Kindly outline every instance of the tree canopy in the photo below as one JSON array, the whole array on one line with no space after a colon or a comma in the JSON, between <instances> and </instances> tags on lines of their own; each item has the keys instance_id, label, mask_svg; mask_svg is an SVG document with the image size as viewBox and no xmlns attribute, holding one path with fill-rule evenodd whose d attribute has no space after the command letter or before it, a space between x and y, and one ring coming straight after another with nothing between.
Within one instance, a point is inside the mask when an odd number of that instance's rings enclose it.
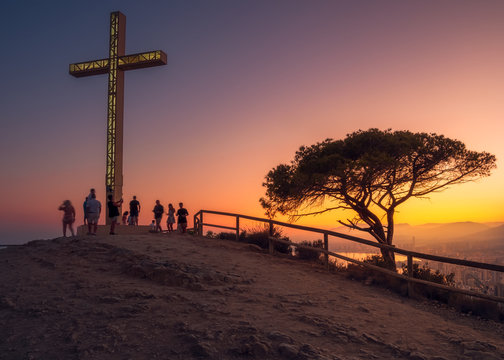
<instances>
[{"instance_id":1,"label":"tree canopy","mask_svg":"<svg viewBox=\"0 0 504 360\"><path fill-rule=\"evenodd\" d=\"M366 131L360 130L350 134L343 140L328 139L308 147L303 146L297 151L291 164L281 164L271 170L267 175L263 185L266 189L266 195L259 200L269 216L274 217L276 213L297 217L322 213L337 209L353 210L355 218L338 221L343 225L369 233L380 243L392 245L394 230L394 215L396 208L410 198L415 197L420 198L434 192L442 190L450 185L463 183L490 175L491 170L496 167L496 158L493 154L468 150L462 142L447 138L442 135L404 131L370 129ZM391 267L395 267L393 254L382 250L382 254Z\"/></svg>"}]
</instances>

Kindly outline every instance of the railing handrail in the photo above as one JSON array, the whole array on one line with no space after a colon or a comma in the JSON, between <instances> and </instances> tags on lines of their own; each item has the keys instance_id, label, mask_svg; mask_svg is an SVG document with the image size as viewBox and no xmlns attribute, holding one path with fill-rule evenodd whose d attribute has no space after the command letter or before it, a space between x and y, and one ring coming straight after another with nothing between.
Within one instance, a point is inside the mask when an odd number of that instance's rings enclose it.
<instances>
[{"instance_id":1,"label":"railing handrail","mask_svg":"<svg viewBox=\"0 0 504 360\"><path fill-rule=\"evenodd\" d=\"M353 236L329 230L320 229L306 226L293 224L282 222L276 220L256 217L240 214L209 210L204 210L202 209L193 216L197 217L201 213L205 213L219 215L237 217L249 220L258 221L286 227L314 232L322 234L326 234L337 237L360 243L374 247L383 249L387 249L401 254L417 258L453 264L458 265L471 267L500 272L504 272L504 266L500 265L461 259L447 257L423 253L402 249L391 245L383 244ZM206 226L214 226L211 224L203 224Z\"/></svg>"}]
</instances>

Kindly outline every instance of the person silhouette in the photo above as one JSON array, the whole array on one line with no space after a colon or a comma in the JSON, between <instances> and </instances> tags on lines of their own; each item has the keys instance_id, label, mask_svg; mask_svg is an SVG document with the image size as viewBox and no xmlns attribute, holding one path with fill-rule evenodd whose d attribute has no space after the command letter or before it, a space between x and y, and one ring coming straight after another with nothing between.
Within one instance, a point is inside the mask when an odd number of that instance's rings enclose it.
<instances>
[{"instance_id":1,"label":"person silhouette","mask_svg":"<svg viewBox=\"0 0 504 360\"><path fill-rule=\"evenodd\" d=\"M84 202L83 205L84 216L83 223L85 225L87 225L87 204L88 198L86 197Z\"/></svg>"},{"instance_id":2,"label":"person silhouette","mask_svg":"<svg viewBox=\"0 0 504 360\"><path fill-rule=\"evenodd\" d=\"M101 212L101 204L96 198L96 194L92 193L88 199L86 205L86 211L88 227L88 235L96 235L97 229L98 220L100 216Z\"/></svg>"},{"instance_id":3,"label":"person silhouette","mask_svg":"<svg viewBox=\"0 0 504 360\"><path fill-rule=\"evenodd\" d=\"M162 233L162 229L160 224L164 213L164 207L161 205L159 200L156 200L156 204L153 210L155 219L156 227L156 232L157 232L159 228L160 233L161 231Z\"/></svg>"},{"instance_id":4,"label":"person silhouette","mask_svg":"<svg viewBox=\"0 0 504 360\"><path fill-rule=\"evenodd\" d=\"M122 225L127 225L127 219L130 217L128 216L129 212L127 211L125 211L122 216Z\"/></svg>"},{"instance_id":5,"label":"person silhouette","mask_svg":"<svg viewBox=\"0 0 504 360\"><path fill-rule=\"evenodd\" d=\"M179 208L177 212L178 222L179 228L182 233L184 233L186 232L187 224L187 217L189 214L187 210L183 207L183 203L181 201L179 204Z\"/></svg>"},{"instance_id":6,"label":"person silhouette","mask_svg":"<svg viewBox=\"0 0 504 360\"><path fill-rule=\"evenodd\" d=\"M111 221L110 230L109 234L111 235L115 235L117 234L113 231L115 230L115 226L118 222L118 218L120 215L120 213L118 208L122 205L123 201L123 199L118 200L120 201L115 202L113 199L113 195L111 194L107 197L108 199L108 203L107 203L110 221Z\"/></svg>"},{"instance_id":7,"label":"person silhouette","mask_svg":"<svg viewBox=\"0 0 504 360\"><path fill-rule=\"evenodd\" d=\"M173 230L173 225L175 222L175 210L172 204L170 203L168 206L168 212L166 213L168 216L167 220L167 224L168 232L172 232Z\"/></svg>"},{"instance_id":8,"label":"person silhouette","mask_svg":"<svg viewBox=\"0 0 504 360\"><path fill-rule=\"evenodd\" d=\"M137 196L133 196L133 200L129 202L130 210L130 214L133 224L134 225L138 226L138 219L141 208L140 204L136 197Z\"/></svg>"},{"instance_id":9,"label":"person silhouette","mask_svg":"<svg viewBox=\"0 0 504 360\"><path fill-rule=\"evenodd\" d=\"M62 204L58 209L59 210L64 211L64 215L62 220L63 228L63 236L66 237L66 232L67 226L69 227L71 232L72 236L75 236L73 226L74 221L75 223L75 210L70 201L71 200L65 200Z\"/></svg>"}]
</instances>

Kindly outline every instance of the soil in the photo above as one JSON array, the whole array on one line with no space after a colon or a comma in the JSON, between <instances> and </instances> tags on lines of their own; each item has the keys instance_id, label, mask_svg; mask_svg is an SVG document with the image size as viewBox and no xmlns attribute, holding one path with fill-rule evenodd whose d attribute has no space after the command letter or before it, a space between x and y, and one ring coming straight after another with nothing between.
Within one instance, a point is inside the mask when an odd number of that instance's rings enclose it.
<instances>
[{"instance_id":1,"label":"soil","mask_svg":"<svg viewBox=\"0 0 504 360\"><path fill-rule=\"evenodd\" d=\"M340 274L327 272L320 265L265 253L254 245L178 234L145 234L147 235L85 236L31 242L24 246L0 250L0 359L433 359L504 359L504 324L463 314L433 302L410 299L380 288L353 281Z\"/></svg>"}]
</instances>

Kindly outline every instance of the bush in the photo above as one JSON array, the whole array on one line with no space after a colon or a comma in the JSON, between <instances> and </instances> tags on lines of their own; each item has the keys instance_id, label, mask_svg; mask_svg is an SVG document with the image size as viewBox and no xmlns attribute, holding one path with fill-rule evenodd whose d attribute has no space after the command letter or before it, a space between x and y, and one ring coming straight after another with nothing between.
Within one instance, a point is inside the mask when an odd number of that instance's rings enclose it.
<instances>
[{"instance_id":1,"label":"bush","mask_svg":"<svg viewBox=\"0 0 504 360\"><path fill-rule=\"evenodd\" d=\"M390 270L390 268L385 261L381 255L371 255L364 259L363 262L372 265L388 269Z\"/></svg>"},{"instance_id":2,"label":"bush","mask_svg":"<svg viewBox=\"0 0 504 360\"><path fill-rule=\"evenodd\" d=\"M413 277L416 278L444 285L454 286L455 284L454 278L456 274L452 273L447 275L442 273L438 270L434 271L428 267L428 262L421 267L420 267L418 263L413 263ZM402 267L403 275L409 276L408 271L407 265L403 263Z\"/></svg>"},{"instance_id":3,"label":"bush","mask_svg":"<svg viewBox=\"0 0 504 360\"><path fill-rule=\"evenodd\" d=\"M232 232L221 232L215 235L217 239L226 240L236 240L236 233Z\"/></svg>"},{"instance_id":4,"label":"bush","mask_svg":"<svg viewBox=\"0 0 504 360\"><path fill-rule=\"evenodd\" d=\"M378 279L382 278L383 279L388 278L385 274L379 273L374 270L365 267L359 264L352 263L348 263L346 268L349 276L358 280L364 280L371 277L371 278ZM381 255L371 255L361 261L363 262L372 265L384 268L390 271L390 268Z\"/></svg>"},{"instance_id":5,"label":"bush","mask_svg":"<svg viewBox=\"0 0 504 360\"><path fill-rule=\"evenodd\" d=\"M269 243L269 225L265 225L245 230L240 236L240 241L245 241L243 242L254 244L264 249L268 249ZM275 251L286 254L292 254L292 248L290 245L276 242L275 241L274 246ZM282 240L286 241L290 241L289 237L284 236L281 229L277 227L273 227L273 237Z\"/></svg>"},{"instance_id":6,"label":"bush","mask_svg":"<svg viewBox=\"0 0 504 360\"><path fill-rule=\"evenodd\" d=\"M319 260L321 253L318 252L310 249L305 249L296 247L295 252L296 256L304 260ZM319 239L320 240L308 241L302 241L301 240L300 245L323 249L324 245L323 240Z\"/></svg>"},{"instance_id":7,"label":"bush","mask_svg":"<svg viewBox=\"0 0 504 360\"><path fill-rule=\"evenodd\" d=\"M269 226L268 225L258 227L245 230L241 232L239 237L239 241L247 243L254 244L264 249L268 249L269 243ZM286 244L278 243L275 242L275 250L280 253L291 254L292 250L291 246ZM222 232L215 235L214 237L218 239L229 240L236 240L236 233L232 232ZM283 240L290 241L289 237L282 236L282 232L278 227L273 227L273 237Z\"/></svg>"}]
</instances>

